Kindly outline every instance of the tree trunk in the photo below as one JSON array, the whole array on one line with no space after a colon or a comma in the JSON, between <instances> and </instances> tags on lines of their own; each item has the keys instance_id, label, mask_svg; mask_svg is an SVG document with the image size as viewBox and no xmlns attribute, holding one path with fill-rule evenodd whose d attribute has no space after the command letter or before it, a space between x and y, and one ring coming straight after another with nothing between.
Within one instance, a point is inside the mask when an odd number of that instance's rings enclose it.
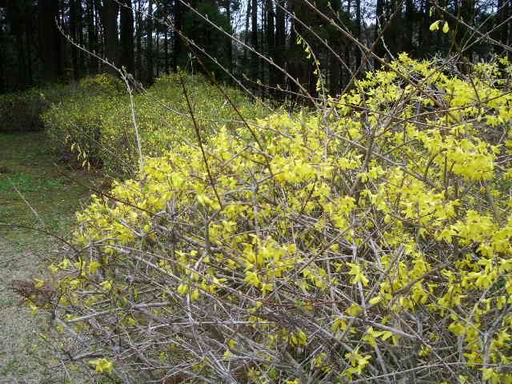
<instances>
[{"instance_id":1,"label":"tree trunk","mask_svg":"<svg viewBox=\"0 0 512 384\"><path fill-rule=\"evenodd\" d=\"M508 46L512 45L512 27L510 22L508 22L507 24L506 22L502 32L502 36L501 38L502 42ZM505 20L512 16L512 5L510 1L510 0L506 2L505 9ZM512 59L512 52L508 51L508 57Z\"/></svg>"},{"instance_id":2,"label":"tree trunk","mask_svg":"<svg viewBox=\"0 0 512 384\"><path fill-rule=\"evenodd\" d=\"M276 0L276 23L275 46L275 60L276 64L282 68L286 67L285 66L286 48L286 15L284 10L285 4L285 0ZM284 74L276 68L272 68L277 84L283 85L285 81Z\"/></svg>"},{"instance_id":3,"label":"tree trunk","mask_svg":"<svg viewBox=\"0 0 512 384\"><path fill-rule=\"evenodd\" d=\"M87 0L86 9L87 40L87 46L90 51L97 52L97 47L98 39L96 30L95 25L95 9L94 0ZM88 55L88 73L96 73L98 69L98 64L97 60L92 55Z\"/></svg>"},{"instance_id":4,"label":"tree trunk","mask_svg":"<svg viewBox=\"0 0 512 384\"><path fill-rule=\"evenodd\" d=\"M179 0L174 0L174 24L176 29L173 33L173 71L177 72L179 64L179 60L183 53L183 46L180 35L176 31L182 32L183 22L183 8Z\"/></svg>"},{"instance_id":5,"label":"tree trunk","mask_svg":"<svg viewBox=\"0 0 512 384\"><path fill-rule=\"evenodd\" d=\"M79 0L70 0L70 14L69 23L70 35L74 43L80 44L80 33L78 28L80 23L79 23L78 19L81 13L81 5ZM73 45L71 45L71 58L73 74L73 78L76 82L80 77L80 73L79 50Z\"/></svg>"},{"instance_id":6,"label":"tree trunk","mask_svg":"<svg viewBox=\"0 0 512 384\"><path fill-rule=\"evenodd\" d=\"M32 17L29 16L26 21L25 26L25 33L27 50L26 61L27 78L29 86L33 84L32 61L33 34L32 36L33 30Z\"/></svg>"},{"instance_id":7,"label":"tree trunk","mask_svg":"<svg viewBox=\"0 0 512 384\"><path fill-rule=\"evenodd\" d=\"M134 72L134 20L131 0L121 0L122 7L120 13L120 48L121 46L120 64L125 67L126 71L132 75Z\"/></svg>"},{"instance_id":8,"label":"tree trunk","mask_svg":"<svg viewBox=\"0 0 512 384\"><path fill-rule=\"evenodd\" d=\"M249 32L250 28L251 10L251 6L252 2L251 1L247 1L246 15L245 20L245 35L244 42L247 46L248 45L250 44L249 40L250 34ZM245 66L250 66L248 54L248 50L244 48L243 62Z\"/></svg>"},{"instance_id":9,"label":"tree trunk","mask_svg":"<svg viewBox=\"0 0 512 384\"><path fill-rule=\"evenodd\" d=\"M275 30L274 32L275 25L274 23L275 19L275 15L272 0L265 0L266 24L265 35L266 33L267 52L270 57L274 57L275 53ZM269 81L269 85L273 87L277 84L277 79L275 75L275 71L273 66L269 64L268 67Z\"/></svg>"},{"instance_id":10,"label":"tree trunk","mask_svg":"<svg viewBox=\"0 0 512 384\"><path fill-rule=\"evenodd\" d=\"M160 36L158 30L156 32L155 48L154 53L154 57L156 60L155 67L156 75L157 79L160 75Z\"/></svg>"},{"instance_id":11,"label":"tree trunk","mask_svg":"<svg viewBox=\"0 0 512 384\"><path fill-rule=\"evenodd\" d=\"M258 13L258 0L251 0L251 44L254 50L258 51L258 19L257 21ZM259 60L258 55L254 54L252 56L251 70L252 68L252 80L255 81L259 78Z\"/></svg>"},{"instance_id":12,"label":"tree trunk","mask_svg":"<svg viewBox=\"0 0 512 384\"><path fill-rule=\"evenodd\" d=\"M345 44L344 55L344 60L346 64L350 69L351 65L351 44ZM350 18L351 16L352 3L351 0L348 0L347 5L347 9L346 11ZM347 72L344 77L345 78L342 78L342 74L340 74L340 80L344 83L348 83L350 74ZM341 51L341 46L340 49Z\"/></svg>"},{"instance_id":13,"label":"tree trunk","mask_svg":"<svg viewBox=\"0 0 512 384\"><path fill-rule=\"evenodd\" d=\"M431 23L430 10L430 4L429 0L422 0L421 5L420 11L421 17L419 24L418 43L418 47L422 47L418 51L418 56L423 57L428 56L431 50L430 38L431 34L429 27Z\"/></svg>"},{"instance_id":14,"label":"tree trunk","mask_svg":"<svg viewBox=\"0 0 512 384\"><path fill-rule=\"evenodd\" d=\"M333 96L337 96L340 92L342 81L343 73L341 69L342 68L338 58L331 52L329 52L329 93ZM341 53L342 49L341 39L337 38L338 34L332 36L328 42L331 48L337 53ZM331 6L334 16L339 15L341 10L342 6L340 1L334 1ZM347 50L349 44L346 44ZM349 65L349 61L347 61L347 65ZM350 1L348 5L350 8Z\"/></svg>"},{"instance_id":15,"label":"tree trunk","mask_svg":"<svg viewBox=\"0 0 512 384\"><path fill-rule=\"evenodd\" d=\"M405 6L405 38L404 51L412 55L414 51L414 16L415 12L413 0L406 0Z\"/></svg>"},{"instance_id":16,"label":"tree trunk","mask_svg":"<svg viewBox=\"0 0 512 384\"><path fill-rule=\"evenodd\" d=\"M360 40L361 38L361 22L362 24L361 15L361 0L356 0L356 7L355 34L357 39ZM358 69L361 64L361 52L360 48L356 47L355 48L355 59L356 69L357 67Z\"/></svg>"},{"instance_id":17,"label":"tree trunk","mask_svg":"<svg viewBox=\"0 0 512 384\"><path fill-rule=\"evenodd\" d=\"M153 0L149 0L148 5L148 16L147 20L146 41L146 62L147 66L146 81L150 85L153 81L154 74L153 73L154 69L153 60Z\"/></svg>"},{"instance_id":18,"label":"tree trunk","mask_svg":"<svg viewBox=\"0 0 512 384\"><path fill-rule=\"evenodd\" d=\"M115 64L118 64L118 59L119 53L118 49L119 45L118 32L118 24L117 20L119 11L118 3L114 0L104 0L101 14L104 33L104 38L105 56L108 61Z\"/></svg>"},{"instance_id":19,"label":"tree trunk","mask_svg":"<svg viewBox=\"0 0 512 384\"><path fill-rule=\"evenodd\" d=\"M168 32L167 27L164 32L164 69L166 74L169 74L170 70L169 61L169 49Z\"/></svg>"},{"instance_id":20,"label":"tree trunk","mask_svg":"<svg viewBox=\"0 0 512 384\"><path fill-rule=\"evenodd\" d=\"M232 39L229 37L226 38L227 58L227 67L230 72L232 72L233 68L233 46ZM231 35L233 32L232 26L231 5L231 0L226 0L225 7L226 5L226 15L228 23L228 31Z\"/></svg>"},{"instance_id":21,"label":"tree trunk","mask_svg":"<svg viewBox=\"0 0 512 384\"><path fill-rule=\"evenodd\" d=\"M142 52L142 43L143 27L142 8L142 4L141 0L137 0L136 24L136 61L135 65L136 69L137 77L139 80L143 80L143 75Z\"/></svg>"},{"instance_id":22,"label":"tree trunk","mask_svg":"<svg viewBox=\"0 0 512 384\"><path fill-rule=\"evenodd\" d=\"M61 44L60 34L56 24L56 21L59 15L58 0L39 0L38 4L39 10L39 41L40 55L42 62L42 78L46 81L55 81L62 77Z\"/></svg>"},{"instance_id":23,"label":"tree trunk","mask_svg":"<svg viewBox=\"0 0 512 384\"><path fill-rule=\"evenodd\" d=\"M16 69L13 81L14 85L21 88L27 87L25 43L23 37L24 32L25 16L26 11L21 4L14 2L10 2L8 5L7 14L7 18L10 28L10 33L15 38Z\"/></svg>"}]
</instances>

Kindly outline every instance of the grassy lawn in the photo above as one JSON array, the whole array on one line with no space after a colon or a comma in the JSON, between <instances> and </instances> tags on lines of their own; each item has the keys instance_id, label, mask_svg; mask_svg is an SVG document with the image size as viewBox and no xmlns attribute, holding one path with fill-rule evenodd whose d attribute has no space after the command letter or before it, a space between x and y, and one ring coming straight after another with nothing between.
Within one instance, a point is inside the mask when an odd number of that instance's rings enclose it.
<instances>
[{"instance_id":1,"label":"grassy lawn","mask_svg":"<svg viewBox=\"0 0 512 384\"><path fill-rule=\"evenodd\" d=\"M62 245L54 238L44 232L57 233L64 238L68 235L74 219L74 212L87 201L88 195L87 185L92 181L93 177L82 172L69 169L50 153L44 133L25 133L23 134L0 134L0 341L0 383L22 382L32 383L55 382L55 371L50 372L38 362L46 361L44 349L37 349L39 331L44 323L40 317L32 315L29 309L19 306L19 299L9 288L10 282L15 279L22 280L35 276Z\"/></svg>"},{"instance_id":2,"label":"grassy lawn","mask_svg":"<svg viewBox=\"0 0 512 384\"><path fill-rule=\"evenodd\" d=\"M0 222L31 226L43 227L48 230L59 230L67 227L81 201L88 196L86 186L91 178L81 173L66 169L49 151L45 135L38 133L0 135ZM25 243L28 239L24 231L0 231L12 241ZM36 245L44 239L34 236Z\"/></svg>"}]
</instances>

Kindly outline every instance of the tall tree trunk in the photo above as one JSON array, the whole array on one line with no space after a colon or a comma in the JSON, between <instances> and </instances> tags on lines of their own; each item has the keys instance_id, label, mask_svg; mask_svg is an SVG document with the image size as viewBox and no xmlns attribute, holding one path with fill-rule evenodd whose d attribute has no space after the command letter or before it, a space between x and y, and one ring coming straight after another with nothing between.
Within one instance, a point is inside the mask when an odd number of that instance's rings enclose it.
<instances>
[{"instance_id":1,"label":"tall tree trunk","mask_svg":"<svg viewBox=\"0 0 512 384\"><path fill-rule=\"evenodd\" d=\"M350 69L351 65L351 44L345 44L344 55L344 60L346 64ZM351 16L352 4L351 0L347 0L347 8L346 12L351 20ZM344 83L348 83L350 74L347 72L345 75L345 79L341 78L342 74L340 74L341 81ZM336 8L335 11L337 11Z\"/></svg>"},{"instance_id":2,"label":"tall tree trunk","mask_svg":"<svg viewBox=\"0 0 512 384\"><path fill-rule=\"evenodd\" d=\"M286 15L284 10L285 8L285 0L276 0L276 23L275 46L275 60L276 64L282 68L286 67L285 66L286 48ZM276 83L283 85L285 81L284 74L276 68L273 68L275 79L276 77Z\"/></svg>"},{"instance_id":3,"label":"tall tree trunk","mask_svg":"<svg viewBox=\"0 0 512 384\"><path fill-rule=\"evenodd\" d=\"M259 47L258 46L258 0L251 0L251 46L257 51ZM254 81L259 78L259 59L257 55L253 53L251 67L252 71L252 80Z\"/></svg>"},{"instance_id":4,"label":"tall tree trunk","mask_svg":"<svg viewBox=\"0 0 512 384\"><path fill-rule=\"evenodd\" d=\"M415 13L414 4L413 0L406 0L405 7L405 18L404 22L405 28L405 38L404 51L412 55L414 51L414 19Z\"/></svg>"},{"instance_id":5,"label":"tall tree trunk","mask_svg":"<svg viewBox=\"0 0 512 384\"><path fill-rule=\"evenodd\" d=\"M170 70L169 59L169 45L168 32L167 27L164 31L164 69L166 74L169 74Z\"/></svg>"},{"instance_id":6,"label":"tall tree trunk","mask_svg":"<svg viewBox=\"0 0 512 384\"><path fill-rule=\"evenodd\" d=\"M104 0L103 2L102 15L101 13L104 32L104 39L105 55L108 61L112 63L118 64L119 53L118 49L119 45L118 32L118 23L117 21L119 8L118 3L114 0Z\"/></svg>"},{"instance_id":7,"label":"tall tree trunk","mask_svg":"<svg viewBox=\"0 0 512 384\"><path fill-rule=\"evenodd\" d=\"M146 76L146 80L148 84L152 83L154 77L153 70L154 72L153 57L153 0L149 0L148 5L147 29L146 32L146 66L147 64L146 72L147 70Z\"/></svg>"},{"instance_id":8,"label":"tall tree trunk","mask_svg":"<svg viewBox=\"0 0 512 384\"><path fill-rule=\"evenodd\" d=\"M81 12L81 4L79 0L70 0L70 14L69 23L70 35L74 43L80 43L79 21L78 20L80 16ZM75 46L71 45L71 58L73 73L73 78L76 82L80 77L80 73L79 50Z\"/></svg>"},{"instance_id":9,"label":"tall tree trunk","mask_svg":"<svg viewBox=\"0 0 512 384\"><path fill-rule=\"evenodd\" d=\"M179 35L176 31L182 32L183 22L183 8L179 0L174 0L174 10L173 8L174 16L174 24L176 29L173 33L173 71L176 73L179 65L180 59L183 53L183 44Z\"/></svg>"},{"instance_id":10,"label":"tall tree trunk","mask_svg":"<svg viewBox=\"0 0 512 384\"><path fill-rule=\"evenodd\" d=\"M143 29L142 6L142 0L137 0L136 25L136 61L135 65L136 69L137 77L139 80L143 80L143 75L142 52L142 43Z\"/></svg>"},{"instance_id":11,"label":"tall tree trunk","mask_svg":"<svg viewBox=\"0 0 512 384\"><path fill-rule=\"evenodd\" d=\"M90 51L96 52L98 43L97 31L95 27L95 7L94 0L87 0L86 7L86 14L87 36L87 46ZM98 69L98 64L97 59L90 55L88 57L88 73L96 73Z\"/></svg>"},{"instance_id":12,"label":"tall tree trunk","mask_svg":"<svg viewBox=\"0 0 512 384\"><path fill-rule=\"evenodd\" d=\"M507 2L507 0L498 0L497 2L496 23L498 25L502 23L505 19L504 17L505 15L505 6ZM493 38L503 43L506 43L502 40L502 36L504 27L503 26L495 30Z\"/></svg>"},{"instance_id":13,"label":"tall tree trunk","mask_svg":"<svg viewBox=\"0 0 512 384\"><path fill-rule=\"evenodd\" d=\"M361 15L361 0L356 0L356 5L355 34L357 39L360 40L361 38L361 22L362 24ZM356 69L357 67L358 69L361 64L361 51L359 47L355 47L355 59Z\"/></svg>"},{"instance_id":14,"label":"tall tree trunk","mask_svg":"<svg viewBox=\"0 0 512 384\"><path fill-rule=\"evenodd\" d=\"M286 58L286 69L290 75L301 83L304 84L308 77L305 75L307 64L304 53L301 46L300 51L291 47L296 44L298 36L301 34L301 26L294 18L290 18L290 37L289 35L290 53ZM296 1L287 0L288 13L289 12L295 16L297 13L297 5ZM299 92L299 89L295 83L286 79L289 84L289 87L292 92Z\"/></svg>"},{"instance_id":15,"label":"tall tree trunk","mask_svg":"<svg viewBox=\"0 0 512 384\"><path fill-rule=\"evenodd\" d=\"M266 26L265 32L266 36L267 51L270 57L274 57L275 53L275 22L275 15L272 0L265 0ZM269 64L268 67L269 78L269 82L270 86L274 87L277 83L277 79L275 75L274 67Z\"/></svg>"},{"instance_id":16,"label":"tall tree trunk","mask_svg":"<svg viewBox=\"0 0 512 384\"><path fill-rule=\"evenodd\" d=\"M384 22L382 26L385 30L383 37L387 48L391 54L395 55L397 53L403 50L404 40L403 20L402 9L402 4L401 0L390 0L385 4L384 15Z\"/></svg>"},{"instance_id":17,"label":"tall tree trunk","mask_svg":"<svg viewBox=\"0 0 512 384\"><path fill-rule=\"evenodd\" d=\"M61 51L62 51L60 34L57 27L56 23L59 13L58 0L39 0L38 4L39 12L39 41L40 55L42 62L42 78L46 81L54 81L62 77L62 71Z\"/></svg>"},{"instance_id":18,"label":"tall tree trunk","mask_svg":"<svg viewBox=\"0 0 512 384\"><path fill-rule=\"evenodd\" d=\"M156 62L155 65L156 77L158 78L160 75L160 35L157 29L156 33L155 48L154 53L154 57Z\"/></svg>"},{"instance_id":19,"label":"tall tree trunk","mask_svg":"<svg viewBox=\"0 0 512 384\"><path fill-rule=\"evenodd\" d=\"M82 0L78 0L79 8L78 7L79 13L77 19L78 40L81 47L86 47L85 41L85 37L84 30L85 32L84 23L85 5L82 4ZM79 50L78 52L78 56L80 72L81 77L87 70L85 56L83 51Z\"/></svg>"},{"instance_id":20,"label":"tall tree trunk","mask_svg":"<svg viewBox=\"0 0 512 384\"><path fill-rule=\"evenodd\" d=\"M121 0L122 7L120 13L120 46L121 48L120 63L129 73L133 74L135 65L134 60L134 20L131 0Z\"/></svg>"},{"instance_id":21,"label":"tall tree trunk","mask_svg":"<svg viewBox=\"0 0 512 384\"><path fill-rule=\"evenodd\" d=\"M508 46L512 45L512 27L510 22L508 22L507 24L506 22L504 29L503 29L501 38L502 42ZM505 9L505 20L512 16L512 5L510 0L506 2ZM508 57L512 59L512 52L508 51Z\"/></svg>"},{"instance_id":22,"label":"tall tree trunk","mask_svg":"<svg viewBox=\"0 0 512 384\"><path fill-rule=\"evenodd\" d=\"M231 38L227 36L226 40L227 58L227 67L230 72L232 72L233 68L233 43ZM231 35L233 32L232 25L231 4L231 0L226 0L225 2L226 12L226 16L228 23L228 31Z\"/></svg>"},{"instance_id":23,"label":"tall tree trunk","mask_svg":"<svg viewBox=\"0 0 512 384\"><path fill-rule=\"evenodd\" d=\"M163 28L163 70L165 74L169 74L170 70L169 51L169 27L164 22L162 26ZM163 7L164 13L163 18L166 22L170 19L170 15L172 11L172 1L168 0L164 3Z\"/></svg>"},{"instance_id":24,"label":"tall tree trunk","mask_svg":"<svg viewBox=\"0 0 512 384\"><path fill-rule=\"evenodd\" d=\"M421 4L420 9L421 18L419 24L418 43L418 47L422 48L417 52L420 57L424 57L428 55L431 50L430 37L431 33L429 27L431 23L430 10L430 4L429 0L422 0Z\"/></svg>"},{"instance_id":25,"label":"tall tree trunk","mask_svg":"<svg viewBox=\"0 0 512 384\"><path fill-rule=\"evenodd\" d=\"M340 92L343 74L341 68L341 64L336 56L331 52L329 52L329 89L330 95L335 96L339 94ZM342 49L342 44L336 33L335 37L330 39L328 43L333 50L338 53L341 53ZM335 15L339 15L341 8L341 1L335 1L331 4L332 10ZM349 62L346 63L349 65Z\"/></svg>"},{"instance_id":26,"label":"tall tree trunk","mask_svg":"<svg viewBox=\"0 0 512 384\"><path fill-rule=\"evenodd\" d=\"M27 10L19 3L10 1L8 5L6 17L10 27L10 34L13 35L15 41L16 69L14 77L14 85L17 87L23 88L27 86L26 62L25 43L23 37L25 28L24 28Z\"/></svg>"},{"instance_id":27,"label":"tall tree trunk","mask_svg":"<svg viewBox=\"0 0 512 384\"><path fill-rule=\"evenodd\" d=\"M250 0L246 2L248 3L247 4L245 22L245 39L244 43L248 45L250 44L249 40L250 36L249 29L250 31L251 8L252 1ZM244 64L250 66L248 55L248 50L244 48L244 53L243 60Z\"/></svg>"},{"instance_id":28,"label":"tall tree trunk","mask_svg":"<svg viewBox=\"0 0 512 384\"><path fill-rule=\"evenodd\" d=\"M30 14L27 18L25 25L25 38L27 50L26 59L26 69L28 84L31 85L33 84L32 61L32 50L33 44L32 37L33 39L32 32L33 32L32 28L33 24L32 25L33 20Z\"/></svg>"},{"instance_id":29,"label":"tall tree trunk","mask_svg":"<svg viewBox=\"0 0 512 384\"><path fill-rule=\"evenodd\" d=\"M17 81L18 85L22 88L26 87L28 84L27 78L26 61L27 63L26 56L26 49L25 42L23 38L23 29L19 29L21 30L15 34L16 47L17 55L17 65L18 77Z\"/></svg>"}]
</instances>

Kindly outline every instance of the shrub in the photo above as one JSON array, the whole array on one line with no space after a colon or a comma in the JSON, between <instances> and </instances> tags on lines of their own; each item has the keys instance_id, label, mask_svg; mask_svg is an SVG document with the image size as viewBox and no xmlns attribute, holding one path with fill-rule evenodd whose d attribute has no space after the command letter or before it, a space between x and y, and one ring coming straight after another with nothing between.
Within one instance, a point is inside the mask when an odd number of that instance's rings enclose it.
<instances>
[{"instance_id":1,"label":"shrub","mask_svg":"<svg viewBox=\"0 0 512 384\"><path fill-rule=\"evenodd\" d=\"M107 173L119 176L133 175L137 168L137 154L130 100L126 95L102 90L95 95L88 92L80 92L76 95L55 106L45 114L44 120L53 141L57 143L63 152L73 152L83 164L93 162L101 164ZM179 78L183 78L194 106L195 117L205 137L219 129L223 125L234 126L240 124L238 115L213 85L209 85L201 75L193 76L182 74L161 77L147 92L135 96L135 114L144 154L151 156L156 156L182 142L189 141L194 138L194 129ZM243 115L262 116L264 109L260 104L251 102L241 92L228 88L227 93ZM80 84L82 88L98 88L94 84L104 82L101 79ZM112 91L118 89L117 85L109 87Z\"/></svg>"},{"instance_id":2,"label":"shrub","mask_svg":"<svg viewBox=\"0 0 512 384\"><path fill-rule=\"evenodd\" d=\"M99 164L100 160L99 148L101 138L100 134L104 116L112 110L118 102L118 97L98 96L93 96L80 92L64 99L61 103L53 105L43 116L46 131L54 150L66 156L69 155L75 158L81 162L82 166L89 164Z\"/></svg>"},{"instance_id":3,"label":"shrub","mask_svg":"<svg viewBox=\"0 0 512 384\"><path fill-rule=\"evenodd\" d=\"M106 73L103 73L87 77L79 81L79 88L84 92L89 95L95 95L104 96L108 95L112 96L119 95L125 93L125 86L123 82L118 78L110 74Z\"/></svg>"},{"instance_id":4,"label":"shrub","mask_svg":"<svg viewBox=\"0 0 512 384\"><path fill-rule=\"evenodd\" d=\"M109 74L100 74L83 79L77 84L68 86L68 93L58 103L54 103L42 115L42 119L51 143L55 151L66 157L78 159L82 166L101 165L101 158L99 149L101 137L100 133L104 117L121 102L127 100L123 95L124 85L120 80ZM108 156L114 156L111 152Z\"/></svg>"},{"instance_id":5,"label":"shrub","mask_svg":"<svg viewBox=\"0 0 512 384\"><path fill-rule=\"evenodd\" d=\"M41 119L41 115L52 103L56 102L64 95L65 87L61 85L52 85L54 86L43 88L34 88L24 91L0 95L0 132L15 132L36 131L44 129Z\"/></svg>"},{"instance_id":6,"label":"shrub","mask_svg":"<svg viewBox=\"0 0 512 384\"><path fill-rule=\"evenodd\" d=\"M462 75L438 62L416 62L403 55L387 71L370 72L351 92L329 102L315 113L290 115L279 113L251 123L253 135L242 125L233 130L221 129L204 145L204 153L194 142L179 144L163 156L148 159L136 178L117 183L107 196L95 196L90 206L78 214L79 228L75 235L77 250L50 267L54 298L42 306L51 309L63 328L80 334L83 349L76 354L100 356L109 367L109 374L123 376L125 381L164 380L179 382L250 382L259 383L364 382L368 380L511 383L512 291L511 137L508 133L512 119L508 62L475 65L471 74Z\"/></svg>"}]
</instances>

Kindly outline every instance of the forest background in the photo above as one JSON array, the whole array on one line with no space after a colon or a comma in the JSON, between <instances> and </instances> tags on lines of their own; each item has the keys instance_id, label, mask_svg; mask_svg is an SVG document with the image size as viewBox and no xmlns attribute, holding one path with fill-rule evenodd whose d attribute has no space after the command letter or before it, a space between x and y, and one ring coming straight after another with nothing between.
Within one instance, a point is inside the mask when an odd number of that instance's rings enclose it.
<instances>
[{"instance_id":1,"label":"forest background","mask_svg":"<svg viewBox=\"0 0 512 384\"><path fill-rule=\"evenodd\" d=\"M331 94L336 95L349 83L353 73L379 67L380 62L363 50L359 44L370 47L377 56L391 58L404 51L414 58L424 58L456 52L476 61L492 54L507 52L512 38L511 5L507 0L485 1L465 0L448 1L414 0L380 0L372 1L350 0L247 0L135 1L95 0L1 0L0 5L0 92L22 89L47 82L76 80L109 69L102 62L72 44L70 40L124 68L138 80L149 85L159 75L177 71L177 67L202 71L195 58L200 59L223 80L239 79L262 94L277 94L280 87L295 91L297 87L278 67L283 68L315 96L318 77L323 76ZM433 34L429 29L433 22L441 19L454 29L447 34ZM307 59L306 44L321 64L320 72L316 71L315 62ZM262 59L261 55L271 57L273 62Z\"/></svg>"}]
</instances>

